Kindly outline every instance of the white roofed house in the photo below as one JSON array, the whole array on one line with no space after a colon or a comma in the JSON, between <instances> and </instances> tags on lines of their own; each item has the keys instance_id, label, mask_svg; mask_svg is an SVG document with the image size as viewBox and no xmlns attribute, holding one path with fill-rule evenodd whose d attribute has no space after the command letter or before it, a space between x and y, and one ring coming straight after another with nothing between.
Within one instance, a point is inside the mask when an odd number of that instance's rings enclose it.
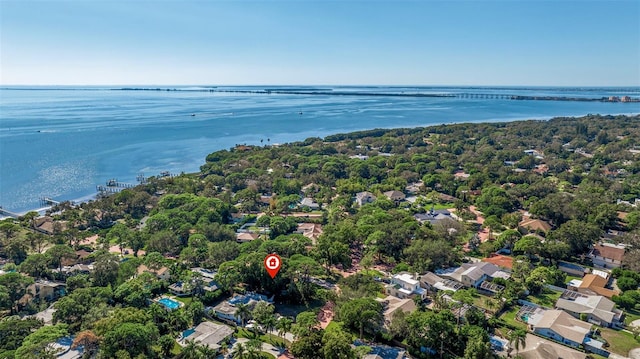
<instances>
[{"instance_id":1,"label":"white roofed house","mask_svg":"<svg viewBox=\"0 0 640 359\"><path fill-rule=\"evenodd\" d=\"M420 297L423 301L427 296L427 291L420 286L420 281L415 279L411 274L407 273L400 273L402 274L397 274L392 277L391 283L385 286L385 291L387 295L394 296L401 299L412 298L416 296Z\"/></svg>"},{"instance_id":2,"label":"white roofed house","mask_svg":"<svg viewBox=\"0 0 640 359\"><path fill-rule=\"evenodd\" d=\"M201 323L192 330L184 332L189 334L182 337L180 341L180 345L186 345L188 341L193 341L201 345L207 346L212 349L217 350L221 348L221 343L226 339L231 337L234 332L234 329L228 326L207 321Z\"/></svg>"}]
</instances>

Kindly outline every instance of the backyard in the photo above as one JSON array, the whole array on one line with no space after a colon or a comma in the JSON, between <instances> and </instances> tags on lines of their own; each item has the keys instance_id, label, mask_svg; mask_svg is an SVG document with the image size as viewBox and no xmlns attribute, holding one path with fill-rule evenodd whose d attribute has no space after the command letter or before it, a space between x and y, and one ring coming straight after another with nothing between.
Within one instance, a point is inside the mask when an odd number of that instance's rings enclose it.
<instances>
[{"instance_id":1,"label":"backyard","mask_svg":"<svg viewBox=\"0 0 640 359\"><path fill-rule=\"evenodd\" d=\"M633 334L622 331L619 331L608 328L600 328L601 336L609 343L609 347L607 350L620 355L627 356L630 350L640 347L640 342L633 338Z\"/></svg>"}]
</instances>

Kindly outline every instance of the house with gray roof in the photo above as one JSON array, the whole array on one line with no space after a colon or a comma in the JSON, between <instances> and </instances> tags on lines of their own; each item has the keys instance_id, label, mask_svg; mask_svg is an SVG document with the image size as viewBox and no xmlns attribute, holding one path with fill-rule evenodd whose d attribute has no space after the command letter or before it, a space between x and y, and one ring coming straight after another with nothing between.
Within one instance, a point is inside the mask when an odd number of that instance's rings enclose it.
<instances>
[{"instance_id":1,"label":"house with gray roof","mask_svg":"<svg viewBox=\"0 0 640 359\"><path fill-rule=\"evenodd\" d=\"M376 196L371 193L372 192L365 191L363 192L358 192L355 197L355 201L359 206L363 206L365 204L374 202L376 200Z\"/></svg>"},{"instance_id":2,"label":"house with gray roof","mask_svg":"<svg viewBox=\"0 0 640 359\"><path fill-rule=\"evenodd\" d=\"M436 272L443 277L452 279L461 283L467 287L481 288L480 287L482 283L497 277L506 279L510 277L510 274L502 270L497 266L491 263L485 262L478 262L476 263L465 263L461 266L452 270L440 271Z\"/></svg>"},{"instance_id":3,"label":"house with gray roof","mask_svg":"<svg viewBox=\"0 0 640 359\"><path fill-rule=\"evenodd\" d=\"M434 273L430 272L427 272L419 277L420 285L427 290L427 292L432 294L442 290L447 291L453 291L453 293L464 286L460 283L450 279L446 279L442 278Z\"/></svg>"},{"instance_id":4,"label":"house with gray roof","mask_svg":"<svg viewBox=\"0 0 640 359\"><path fill-rule=\"evenodd\" d=\"M226 339L231 337L235 330L228 326L207 321L201 323L188 335L182 338L179 343L184 346L189 341L194 341L199 344L203 345L215 350L221 348L221 343Z\"/></svg>"},{"instance_id":5,"label":"house with gray roof","mask_svg":"<svg viewBox=\"0 0 640 359\"><path fill-rule=\"evenodd\" d=\"M591 330L592 325L574 318L562 310L547 310L536 324L532 325L534 333L550 338L572 347L579 348L588 337Z\"/></svg>"},{"instance_id":6,"label":"house with gray roof","mask_svg":"<svg viewBox=\"0 0 640 359\"><path fill-rule=\"evenodd\" d=\"M624 314L621 310L615 308L615 303L604 296L596 295L584 295L576 292L566 291L556 302L555 307L566 312L576 318L581 319L581 315L586 315L586 321L597 325L609 327L618 326L622 322Z\"/></svg>"},{"instance_id":7,"label":"house with gray roof","mask_svg":"<svg viewBox=\"0 0 640 359\"><path fill-rule=\"evenodd\" d=\"M419 223L423 223L428 222L433 225L437 224L437 223L448 219L455 220L452 216L451 212L445 209L437 210L432 209L425 213L418 213L413 216Z\"/></svg>"}]
</instances>

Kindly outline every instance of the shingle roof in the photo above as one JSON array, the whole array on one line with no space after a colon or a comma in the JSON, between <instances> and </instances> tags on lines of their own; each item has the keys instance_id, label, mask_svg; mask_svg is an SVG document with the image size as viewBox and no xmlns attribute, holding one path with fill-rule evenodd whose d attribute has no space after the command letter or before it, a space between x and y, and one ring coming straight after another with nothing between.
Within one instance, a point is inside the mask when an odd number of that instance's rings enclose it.
<instances>
[{"instance_id":1,"label":"shingle roof","mask_svg":"<svg viewBox=\"0 0 640 359\"><path fill-rule=\"evenodd\" d=\"M592 251L592 255L610 259L618 261L622 261L624 257L625 251L624 249L609 246L605 246L600 244L594 246Z\"/></svg>"},{"instance_id":2,"label":"shingle roof","mask_svg":"<svg viewBox=\"0 0 640 359\"><path fill-rule=\"evenodd\" d=\"M585 337L589 332L591 328L591 324L573 318L572 316L561 310L547 310L535 327L538 328L547 328L552 330L563 337L577 343L582 343Z\"/></svg>"}]
</instances>

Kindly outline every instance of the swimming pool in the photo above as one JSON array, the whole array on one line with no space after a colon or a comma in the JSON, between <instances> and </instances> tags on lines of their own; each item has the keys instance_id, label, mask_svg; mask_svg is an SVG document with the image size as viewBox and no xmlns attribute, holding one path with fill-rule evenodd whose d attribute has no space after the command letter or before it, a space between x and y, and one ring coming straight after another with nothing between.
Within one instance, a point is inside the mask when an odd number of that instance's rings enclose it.
<instances>
[{"instance_id":1,"label":"swimming pool","mask_svg":"<svg viewBox=\"0 0 640 359\"><path fill-rule=\"evenodd\" d=\"M176 309L180 307L180 303L179 302L169 298L162 298L157 302L172 310Z\"/></svg>"},{"instance_id":2,"label":"swimming pool","mask_svg":"<svg viewBox=\"0 0 640 359\"><path fill-rule=\"evenodd\" d=\"M195 328L190 328L192 329L188 329L184 331L183 330L182 338L184 339L188 337L194 333L195 332Z\"/></svg>"}]
</instances>

